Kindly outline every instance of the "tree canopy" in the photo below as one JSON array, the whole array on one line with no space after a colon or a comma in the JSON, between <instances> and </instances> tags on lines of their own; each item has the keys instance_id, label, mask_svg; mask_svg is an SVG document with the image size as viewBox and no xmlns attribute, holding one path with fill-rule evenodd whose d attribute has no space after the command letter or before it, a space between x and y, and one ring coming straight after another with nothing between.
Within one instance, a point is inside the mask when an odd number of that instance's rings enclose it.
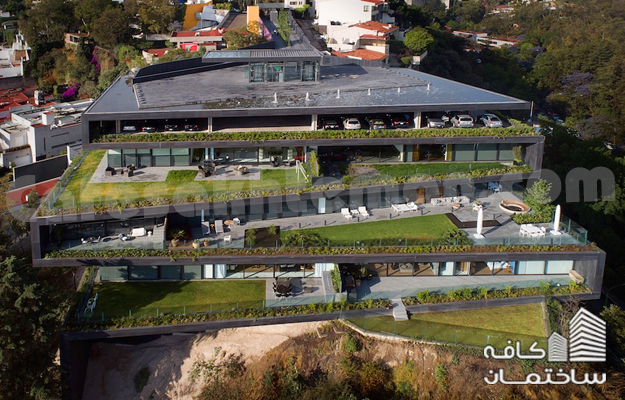
<instances>
[{"instance_id":1,"label":"tree canopy","mask_svg":"<svg viewBox=\"0 0 625 400\"><path fill-rule=\"evenodd\" d=\"M429 33L427 29L420 27L415 27L410 31L406 34L404 42L405 46L412 51L414 54L419 55L423 53L434 41L433 36Z\"/></svg>"}]
</instances>

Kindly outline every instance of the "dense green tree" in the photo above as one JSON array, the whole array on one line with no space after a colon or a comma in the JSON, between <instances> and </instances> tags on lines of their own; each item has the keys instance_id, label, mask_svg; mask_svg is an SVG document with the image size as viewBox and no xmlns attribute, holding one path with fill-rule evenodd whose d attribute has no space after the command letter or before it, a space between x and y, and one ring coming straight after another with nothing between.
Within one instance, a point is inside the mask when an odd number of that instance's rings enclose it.
<instances>
[{"instance_id":1,"label":"dense green tree","mask_svg":"<svg viewBox=\"0 0 625 400\"><path fill-rule=\"evenodd\" d=\"M415 27L406 34L404 42L405 46L413 52L414 54L419 55L423 53L434 41L434 39L427 29L420 27Z\"/></svg>"},{"instance_id":2,"label":"dense green tree","mask_svg":"<svg viewBox=\"0 0 625 400\"><path fill-rule=\"evenodd\" d=\"M0 397L8 399L32 399L43 400L60 398L58 376L58 366L53 363L57 349L54 342L65 305L54 292L56 288L37 282L35 270L12 257L0 262Z\"/></svg>"},{"instance_id":3,"label":"dense green tree","mask_svg":"<svg viewBox=\"0 0 625 400\"><path fill-rule=\"evenodd\" d=\"M20 19L19 25L27 40L31 45L40 42L63 41L64 37L64 33L74 31L79 25L75 17L74 8L75 4L73 1L59 0L42 0L27 11L25 18Z\"/></svg>"},{"instance_id":4,"label":"dense green tree","mask_svg":"<svg viewBox=\"0 0 625 400\"><path fill-rule=\"evenodd\" d=\"M86 26L86 28L94 34L98 31L92 24L106 11L111 8L116 8L118 3L113 2L112 0L78 0L75 9L75 14L79 21Z\"/></svg>"},{"instance_id":5,"label":"dense green tree","mask_svg":"<svg viewBox=\"0 0 625 400\"><path fill-rule=\"evenodd\" d=\"M173 5L167 0L128 0L125 4L126 9L133 15L138 15L138 20L146 31L153 33L165 33L169 25L173 22L176 15L177 6Z\"/></svg>"},{"instance_id":6,"label":"dense green tree","mask_svg":"<svg viewBox=\"0 0 625 400\"><path fill-rule=\"evenodd\" d=\"M253 21L245 27L241 27L229 30L224 33L223 38L230 49L237 49L261 43L265 41L265 40L262 34L264 27L256 21Z\"/></svg>"},{"instance_id":7,"label":"dense green tree","mask_svg":"<svg viewBox=\"0 0 625 400\"><path fill-rule=\"evenodd\" d=\"M96 20L92 24L92 35L97 44L113 47L119 44L128 42L131 37L130 19L127 13L123 10L119 8L109 8L104 10Z\"/></svg>"}]
</instances>

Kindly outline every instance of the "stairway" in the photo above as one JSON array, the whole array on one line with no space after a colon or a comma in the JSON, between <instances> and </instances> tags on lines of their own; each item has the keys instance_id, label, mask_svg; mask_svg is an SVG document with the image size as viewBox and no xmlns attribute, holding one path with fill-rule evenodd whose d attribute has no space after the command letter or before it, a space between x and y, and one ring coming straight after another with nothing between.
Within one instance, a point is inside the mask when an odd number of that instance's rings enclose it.
<instances>
[{"instance_id":1,"label":"stairway","mask_svg":"<svg viewBox=\"0 0 625 400\"><path fill-rule=\"evenodd\" d=\"M401 299L402 298L396 298L398 299L393 299L391 300L393 308L393 316L396 321L405 321L409 320L406 308L404 304Z\"/></svg>"}]
</instances>

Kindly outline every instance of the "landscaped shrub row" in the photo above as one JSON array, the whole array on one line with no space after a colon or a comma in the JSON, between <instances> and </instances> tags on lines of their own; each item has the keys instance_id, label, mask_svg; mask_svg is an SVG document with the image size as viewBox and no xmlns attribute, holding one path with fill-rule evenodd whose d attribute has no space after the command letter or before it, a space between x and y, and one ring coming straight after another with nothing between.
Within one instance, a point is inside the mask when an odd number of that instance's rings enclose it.
<instances>
[{"instance_id":1,"label":"landscaped shrub row","mask_svg":"<svg viewBox=\"0 0 625 400\"><path fill-rule=\"evenodd\" d=\"M375 178L348 180L342 183L318 185L302 188L284 188L275 190L255 191L247 191L215 194L206 196L196 195L189 195L182 199L175 199L162 197L155 199L146 199L124 203L119 201L115 203L62 209L41 207L37 210L37 216L45 216L91 212L102 213L118 211L122 211L127 208L137 208L188 203L203 203L226 202L236 199L262 197L275 195L296 194L334 190L343 190L353 187L369 186L373 184L388 186L414 182L421 182L435 180L467 178L480 178L485 176L515 173L527 173L533 171L528 166L511 166L506 168L461 172L454 172L450 174L424 175L417 175L409 177L402 177L396 178L380 176Z\"/></svg>"},{"instance_id":2,"label":"landscaped shrub row","mask_svg":"<svg viewBox=\"0 0 625 400\"><path fill-rule=\"evenodd\" d=\"M338 139L361 138L365 139L388 138L421 138L444 137L494 137L498 138L520 136L536 136L537 134L531 127L516 123L514 126L505 128L493 128L487 129L481 128L439 129L375 130L326 130L300 131L240 132L190 132L168 133L138 134L108 134L97 136L92 140L96 143L152 142L183 141L238 141L261 142L271 140L300 140L323 139Z\"/></svg>"},{"instance_id":3,"label":"landscaped shrub row","mask_svg":"<svg viewBox=\"0 0 625 400\"><path fill-rule=\"evenodd\" d=\"M357 310L383 308L388 307L389 301L385 299L369 299L365 301L350 303L345 301L338 303L323 303L275 308L257 308L239 309L214 313L180 314L163 315L156 317L122 317L100 322L86 322L82 323L72 322L67 325L67 330L90 330L113 329L152 326L168 325L241 319L255 319L265 317L279 317L295 315L330 313L337 311Z\"/></svg>"},{"instance_id":4,"label":"landscaped shrub row","mask_svg":"<svg viewBox=\"0 0 625 400\"><path fill-rule=\"evenodd\" d=\"M263 248L206 248L173 250L163 249L120 249L98 250L57 250L47 253L45 258L96 258L165 257L173 260L187 258L196 259L203 256L229 256L233 255L248 256L294 255L338 255L361 254L423 254L446 253L493 253L508 252L512 253L535 252L573 252L594 251L598 250L592 245L579 245L568 244L564 245L500 245L496 246L490 245L481 246L463 245L455 246L451 245L439 246L375 247L342 247L338 248L322 247L307 247L303 248L293 247Z\"/></svg>"},{"instance_id":5,"label":"landscaped shrub row","mask_svg":"<svg viewBox=\"0 0 625 400\"><path fill-rule=\"evenodd\" d=\"M499 290L489 290L484 287L477 290L470 288L456 289L443 293L431 293L427 290L416 293L415 297L407 297L402 300L407 305L411 305L475 300L494 299L512 298L528 296L553 295L568 295L573 293L590 292L586 285L573 283L567 286L559 286L553 287L548 283L541 283L539 287L515 288L507 285L505 289Z\"/></svg>"}]
</instances>

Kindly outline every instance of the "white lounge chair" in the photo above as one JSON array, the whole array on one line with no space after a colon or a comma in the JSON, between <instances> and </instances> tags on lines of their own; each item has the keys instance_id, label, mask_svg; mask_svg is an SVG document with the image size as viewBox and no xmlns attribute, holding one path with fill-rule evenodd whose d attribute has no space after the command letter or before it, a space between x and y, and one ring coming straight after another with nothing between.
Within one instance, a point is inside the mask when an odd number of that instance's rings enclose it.
<instances>
[{"instance_id":1,"label":"white lounge chair","mask_svg":"<svg viewBox=\"0 0 625 400\"><path fill-rule=\"evenodd\" d=\"M364 218L366 218L370 215L366 208L366 206L361 206L357 208L360 215L361 216Z\"/></svg>"},{"instance_id":2,"label":"white lounge chair","mask_svg":"<svg viewBox=\"0 0 625 400\"><path fill-rule=\"evenodd\" d=\"M239 218L235 217L236 218L233 218L234 225L241 225L241 220Z\"/></svg>"},{"instance_id":3,"label":"white lounge chair","mask_svg":"<svg viewBox=\"0 0 625 400\"><path fill-rule=\"evenodd\" d=\"M411 211L418 211L419 209L418 205L414 202L410 202L406 204L410 210Z\"/></svg>"},{"instance_id":4,"label":"white lounge chair","mask_svg":"<svg viewBox=\"0 0 625 400\"><path fill-rule=\"evenodd\" d=\"M224 237L224 243L231 243L231 235L228 235Z\"/></svg>"},{"instance_id":5,"label":"white lounge chair","mask_svg":"<svg viewBox=\"0 0 625 400\"><path fill-rule=\"evenodd\" d=\"M216 220L215 223L215 228L216 234L224 233L223 220Z\"/></svg>"},{"instance_id":6,"label":"white lounge chair","mask_svg":"<svg viewBox=\"0 0 625 400\"><path fill-rule=\"evenodd\" d=\"M145 228L134 228L129 235L129 236L134 237L142 237L147 235L147 232Z\"/></svg>"},{"instance_id":7,"label":"white lounge chair","mask_svg":"<svg viewBox=\"0 0 625 400\"><path fill-rule=\"evenodd\" d=\"M210 235L211 232L210 227L210 223L207 221L203 221L205 222L201 222L202 230L202 235L205 236Z\"/></svg>"},{"instance_id":8,"label":"white lounge chair","mask_svg":"<svg viewBox=\"0 0 625 400\"><path fill-rule=\"evenodd\" d=\"M352 215L351 214L349 208L342 208L341 210L341 214L347 219L352 219Z\"/></svg>"}]
</instances>

